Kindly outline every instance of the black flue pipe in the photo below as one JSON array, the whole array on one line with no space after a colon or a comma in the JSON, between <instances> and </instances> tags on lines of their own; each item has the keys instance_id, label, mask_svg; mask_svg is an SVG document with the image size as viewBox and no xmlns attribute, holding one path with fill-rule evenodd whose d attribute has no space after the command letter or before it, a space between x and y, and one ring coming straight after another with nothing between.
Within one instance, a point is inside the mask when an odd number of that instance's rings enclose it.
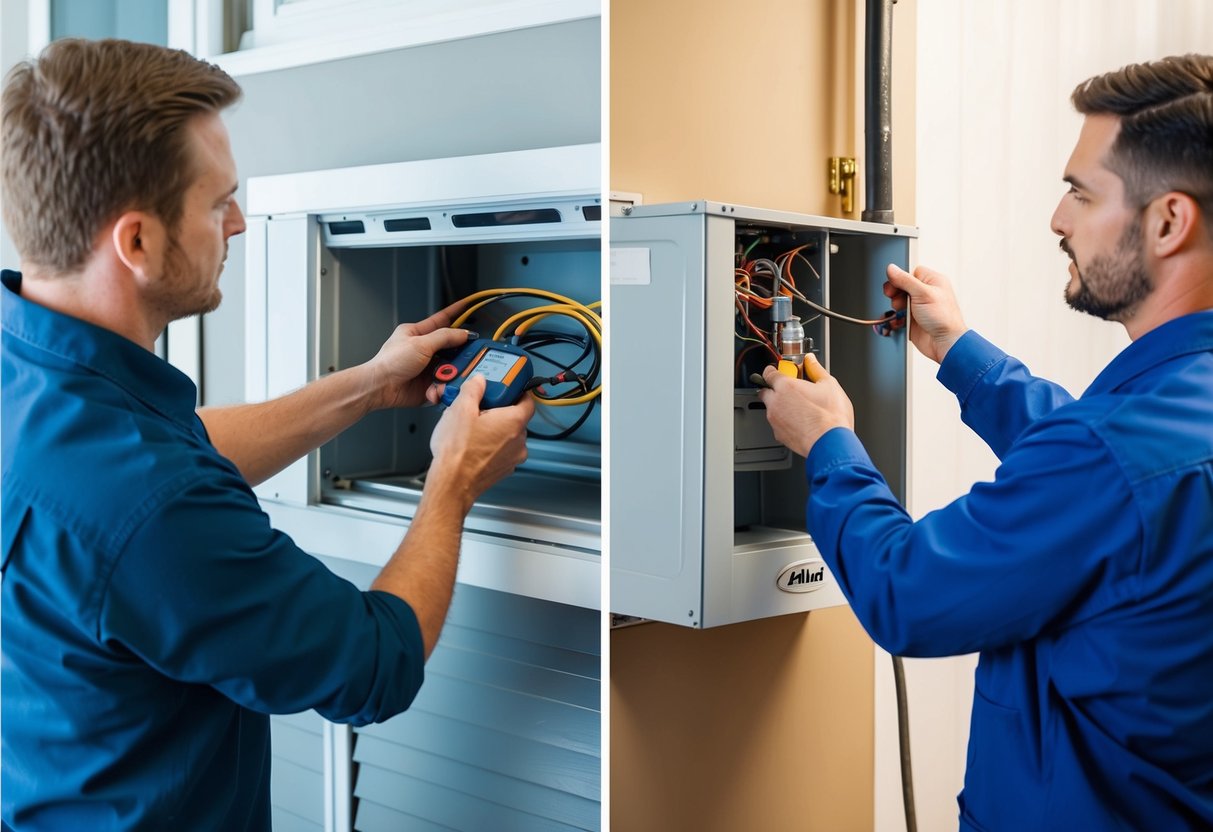
<instances>
[{"instance_id":1,"label":"black flue pipe","mask_svg":"<svg viewBox=\"0 0 1213 832\"><path fill-rule=\"evenodd\" d=\"M866 0L865 41L865 204L861 217L864 221L893 224L892 190L892 135L891 112L892 22L894 0Z\"/></svg>"}]
</instances>

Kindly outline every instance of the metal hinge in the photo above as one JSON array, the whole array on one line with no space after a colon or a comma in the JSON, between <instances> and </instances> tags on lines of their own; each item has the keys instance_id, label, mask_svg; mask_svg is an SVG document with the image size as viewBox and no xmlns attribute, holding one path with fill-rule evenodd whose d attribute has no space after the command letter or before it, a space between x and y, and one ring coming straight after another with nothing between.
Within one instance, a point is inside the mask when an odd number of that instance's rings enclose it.
<instances>
[{"instance_id":1,"label":"metal hinge","mask_svg":"<svg viewBox=\"0 0 1213 832\"><path fill-rule=\"evenodd\" d=\"M855 157L829 157L829 189L831 194L839 194L841 198L841 210L843 214L851 214L854 209L854 183L857 167Z\"/></svg>"}]
</instances>

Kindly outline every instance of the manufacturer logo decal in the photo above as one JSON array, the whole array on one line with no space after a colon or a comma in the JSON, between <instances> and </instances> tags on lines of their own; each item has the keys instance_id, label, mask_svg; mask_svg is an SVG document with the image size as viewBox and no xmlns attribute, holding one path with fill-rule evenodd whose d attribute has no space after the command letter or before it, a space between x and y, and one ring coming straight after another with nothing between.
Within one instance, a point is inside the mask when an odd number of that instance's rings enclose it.
<instances>
[{"instance_id":1,"label":"manufacturer logo decal","mask_svg":"<svg viewBox=\"0 0 1213 832\"><path fill-rule=\"evenodd\" d=\"M784 567L777 577L776 584L780 590L793 593L803 593L817 590L825 586L825 562L817 558L794 562Z\"/></svg>"}]
</instances>

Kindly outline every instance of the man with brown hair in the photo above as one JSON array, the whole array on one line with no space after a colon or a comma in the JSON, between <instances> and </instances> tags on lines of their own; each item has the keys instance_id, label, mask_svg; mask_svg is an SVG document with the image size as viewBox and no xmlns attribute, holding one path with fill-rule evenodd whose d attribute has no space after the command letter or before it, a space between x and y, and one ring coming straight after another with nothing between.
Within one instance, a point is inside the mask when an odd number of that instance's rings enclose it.
<instances>
[{"instance_id":1,"label":"man with brown hair","mask_svg":"<svg viewBox=\"0 0 1213 832\"><path fill-rule=\"evenodd\" d=\"M1124 68L1084 82L1071 97L1085 119L1063 179L1070 185L1051 221L1071 262L1066 300L1074 309L1123 324L1132 340L1077 401L968 329L946 278L921 266L912 275L890 265L885 291L899 310L914 301L909 337L922 353L940 364L939 380L959 397L962 419L988 443L1002 461L993 481L914 523L899 506L852 431L851 403L833 377L811 385L766 371L772 389L761 393L777 438L807 458L809 529L864 626L876 642L897 655L934 656L980 652L960 824L963 830L1192 830L1213 828L1213 263L1213 56L1187 55Z\"/></svg>"},{"instance_id":2,"label":"man with brown hair","mask_svg":"<svg viewBox=\"0 0 1213 832\"><path fill-rule=\"evenodd\" d=\"M5 220L22 258L22 272L2 272L2 461L3 822L13 829L269 829L269 735L267 714L315 709L330 719L360 724L385 719L409 706L422 680L424 661L436 643L452 593L463 521L477 495L523 460L530 403L480 412L483 381L471 379L441 419L430 441L434 457L417 514L400 546L365 594L334 575L271 527L249 489L377 408L420 405L430 394L427 369L436 351L465 344L468 333L447 328L451 309L396 330L373 359L269 403L194 411L194 384L151 351L169 321L215 309L228 238L243 231L235 167L220 112L239 97L239 87L219 69L176 51L129 42L63 40L11 71L3 91L0 154Z\"/></svg>"}]
</instances>

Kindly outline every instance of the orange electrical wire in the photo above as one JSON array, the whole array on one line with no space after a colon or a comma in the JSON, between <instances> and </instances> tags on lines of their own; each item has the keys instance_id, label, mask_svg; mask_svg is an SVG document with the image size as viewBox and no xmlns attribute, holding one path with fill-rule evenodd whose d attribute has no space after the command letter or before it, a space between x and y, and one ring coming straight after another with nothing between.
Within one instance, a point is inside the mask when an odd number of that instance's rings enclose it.
<instances>
[{"instance_id":1,"label":"orange electrical wire","mask_svg":"<svg viewBox=\"0 0 1213 832\"><path fill-rule=\"evenodd\" d=\"M791 268L793 260L797 257L805 261L816 275L816 271L809 260L799 253L813 244L805 244L777 256L775 261L778 265L781 259L784 261L782 265L783 275L793 289L795 286L795 280ZM783 290L787 294L791 294L791 290Z\"/></svg>"},{"instance_id":2,"label":"orange electrical wire","mask_svg":"<svg viewBox=\"0 0 1213 832\"><path fill-rule=\"evenodd\" d=\"M766 309L770 308L772 304L772 300L743 290L738 290L736 293L738 298L743 300L747 303L752 303L759 308Z\"/></svg>"}]
</instances>

